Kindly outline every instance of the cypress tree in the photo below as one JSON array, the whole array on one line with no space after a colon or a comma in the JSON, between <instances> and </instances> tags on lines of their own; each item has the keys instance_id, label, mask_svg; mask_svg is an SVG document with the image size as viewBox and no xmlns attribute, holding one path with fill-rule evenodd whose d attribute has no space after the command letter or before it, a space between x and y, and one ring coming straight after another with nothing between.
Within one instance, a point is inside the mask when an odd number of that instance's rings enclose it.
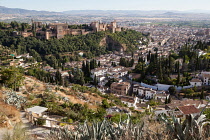
<instances>
[{"instance_id":1,"label":"cypress tree","mask_svg":"<svg viewBox=\"0 0 210 140\"><path fill-rule=\"evenodd\" d=\"M94 82L95 88L97 86L98 82L95 74L94 78Z\"/></svg>"},{"instance_id":2,"label":"cypress tree","mask_svg":"<svg viewBox=\"0 0 210 140\"><path fill-rule=\"evenodd\" d=\"M84 76L89 77L90 77L90 64L87 60L86 63L86 75Z\"/></svg>"},{"instance_id":3,"label":"cypress tree","mask_svg":"<svg viewBox=\"0 0 210 140\"><path fill-rule=\"evenodd\" d=\"M203 88L202 88L200 96L200 99L204 99L204 92Z\"/></svg>"},{"instance_id":4,"label":"cypress tree","mask_svg":"<svg viewBox=\"0 0 210 140\"><path fill-rule=\"evenodd\" d=\"M171 96L169 96L167 104L168 102L168 104L171 103Z\"/></svg>"},{"instance_id":5,"label":"cypress tree","mask_svg":"<svg viewBox=\"0 0 210 140\"><path fill-rule=\"evenodd\" d=\"M99 60L98 63L98 67L102 66L101 65Z\"/></svg>"},{"instance_id":6,"label":"cypress tree","mask_svg":"<svg viewBox=\"0 0 210 140\"><path fill-rule=\"evenodd\" d=\"M165 103L166 104L168 104L168 100L166 96Z\"/></svg>"}]
</instances>

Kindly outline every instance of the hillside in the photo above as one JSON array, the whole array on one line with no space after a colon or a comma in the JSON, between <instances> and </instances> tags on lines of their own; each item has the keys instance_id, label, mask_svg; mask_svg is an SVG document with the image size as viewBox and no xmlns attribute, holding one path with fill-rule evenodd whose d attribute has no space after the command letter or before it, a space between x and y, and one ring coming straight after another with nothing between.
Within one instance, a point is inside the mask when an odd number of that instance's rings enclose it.
<instances>
[{"instance_id":1,"label":"hillside","mask_svg":"<svg viewBox=\"0 0 210 140\"><path fill-rule=\"evenodd\" d=\"M19 112L14 106L10 106L10 105L4 103L3 98L3 96L2 91L4 91L4 89L2 90L0 92L0 128L12 128L14 124L19 122L21 121L20 117L20 113Z\"/></svg>"},{"instance_id":2,"label":"hillside","mask_svg":"<svg viewBox=\"0 0 210 140\"><path fill-rule=\"evenodd\" d=\"M78 52L82 51L84 53L83 57L91 58L97 56L108 53L108 51L126 51L130 52L136 49L140 41L146 44L148 40L144 41L146 37L139 32L132 30L128 30L116 33L102 32L93 33L85 35L73 36L65 36L64 38L60 39L41 40L34 37L23 38L22 36L13 37L9 31L9 33L5 31L0 31L0 44L14 50L19 54L29 53L38 61L45 61L52 66L58 66L58 64L63 63L69 62L71 60L78 60L79 58ZM63 56L61 55L68 52L69 54L72 53L75 55L67 55Z\"/></svg>"},{"instance_id":3,"label":"hillside","mask_svg":"<svg viewBox=\"0 0 210 140\"><path fill-rule=\"evenodd\" d=\"M88 104L89 108L96 109L97 109L97 107L96 103L101 103L102 99L104 99L94 93L87 92L83 92L83 93L77 90L74 90L75 87L77 87L77 86L73 86L73 90L72 88L68 88L62 87L55 85L49 85L40 81L33 77L27 76L26 75L24 82L25 83L23 87L22 86L22 91L19 93L26 93L28 94L23 94L21 95L30 98L29 96L34 97L35 97L33 101L33 98L31 103L36 102L36 96L38 96L47 92L48 92L57 96L57 97L61 96L60 97L69 99L72 103L77 104L75 103L82 104L82 105L86 103ZM86 99L90 100L87 103Z\"/></svg>"}]
</instances>

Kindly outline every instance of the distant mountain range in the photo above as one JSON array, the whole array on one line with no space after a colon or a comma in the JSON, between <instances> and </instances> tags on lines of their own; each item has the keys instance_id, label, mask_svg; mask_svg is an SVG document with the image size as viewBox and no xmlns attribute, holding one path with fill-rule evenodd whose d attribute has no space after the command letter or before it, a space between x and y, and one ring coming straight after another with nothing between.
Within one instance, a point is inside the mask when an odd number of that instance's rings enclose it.
<instances>
[{"instance_id":1,"label":"distant mountain range","mask_svg":"<svg viewBox=\"0 0 210 140\"><path fill-rule=\"evenodd\" d=\"M3 14L28 14L35 15L50 14L58 14L58 12L55 12L43 11L29 10L17 8L9 8L2 6L0 6L0 13Z\"/></svg>"},{"instance_id":2,"label":"distant mountain range","mask_svg":"<svg viewBox=\"0 0 210 140\"><path fill-rule=\"evenodd\" d=\"M183 14L200 13L205 13L210 14L210 11L206 10L194 10L184 11L166 10L153 10L149 11L137 10L73 10L61 12L57 12L43 11L29 10L17 8L9 8L2 6L0 6L0 13L3 14L20 14L41 15L45 14L43 15L50 14L48 15L55 14L61 14L78 15L102 15L106 14L125 15L156 15L160 14L167 15Z\"/></svg>"}]
</instances>

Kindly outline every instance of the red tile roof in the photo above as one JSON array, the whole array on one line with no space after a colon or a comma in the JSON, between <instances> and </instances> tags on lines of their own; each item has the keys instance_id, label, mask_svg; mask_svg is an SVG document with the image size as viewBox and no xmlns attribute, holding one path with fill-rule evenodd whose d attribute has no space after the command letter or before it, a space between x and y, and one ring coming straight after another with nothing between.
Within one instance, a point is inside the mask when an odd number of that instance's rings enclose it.
<instances>
[{"instance_id":1,"label":"red tile roof","mask_svg":"<svg viewBox=\"0 0 210 140\"><path fill-rule=\"evenodd\" d=\"M179 106L178 109L185 115L193 114L197 113L201 113L200 112L194 105L189 105L191 106Z\"/></svg>"}]
</instances>

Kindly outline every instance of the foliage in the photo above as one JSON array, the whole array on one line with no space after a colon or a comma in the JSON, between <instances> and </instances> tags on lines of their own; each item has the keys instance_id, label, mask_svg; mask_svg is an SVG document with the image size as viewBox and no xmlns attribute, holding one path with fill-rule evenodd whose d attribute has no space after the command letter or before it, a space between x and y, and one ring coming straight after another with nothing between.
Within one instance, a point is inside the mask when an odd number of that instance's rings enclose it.
<instances>
[{"instance_id":1,"label":"foliage","mask_svg":"<svg viewBox=\"0 0 210 140\"><path fill-rule=\"evenodd\" d=\"M91 123L86 122L83 124L79 124L79 125L75 127L74 131L70 131L67 129L51 130L50 134L48 139L57 140L61 140L59 139L65 140L69 140L76 139L80 140L84 139L99 140L105 139L110 140L110 139L115 140L129 139L133 139L140 140L142 137L143 139L143 131L144 123L136 125L132 124L130 121L130 119L126 119L125 121L121 121L117 124L115 123L113 124L107 120L103 120L102 122L94 122L90 124Z\"/></svg>"},{"instance_id":2,"label":"foliage","mask_svg":"<svg viewBox=\"0 0 210 140\"><path fill-rule=\"evenodd\" d=\"M177 117L172 116L172 120L163 115L160 118L166 125L167 130L171 136L171 139L185 140L189 139L193 139L198 140L205 139L209 137L209 135L207 136L205 135L206 133L204 128L206 127L210 127L206 124L210 124L210 122L207 121L205 115L204 115L201 114L196 116L190 115L182 122L181 122L180 118L175 118Z\"/></svg>"},{"instance_id":3,"label":"foliage","mask_svg":"<svg viewBox=\"0 0 210 140\"><path fill-rule=\"evenodd\" d=\"M28 75L36 77L38 80L43 81L47 83L49 83L47 82L53 83L54 81L52 77L49 72L47 72L38 68L31 68L25 73Z\"/></svg>"},{"instance_id":4,"label":"foliage","mask_svg":"<svg viewBox=\"0 0 210 140\"><path fill-rule=\"evenodd\" d=\"M39 125L41 126L45 125L46 121L46 120L42 118L38 118L36 122L38 126Z\"/></svg>"},{"instance_id":5,"label":"foliage","mask_svg":"<svg viewBox=\"0 0 210 140\"><path fill-rule=\"evenodd\" d=\"M0 83L5 85L5 86L16 90L17 89L21 86L24 79L24 76L23 75L18 68L14 67L8 67L10 68L5 68L0 71L1 77Z\"/></svg>"},{"instance_id":6,"label":"foliage","mask_svg":"<svg viewBox=\"0 0 210 140\"><path fill-rule=\"evenodd\" d=\"M204 113L206 116L206 118L210 120L210 108L206 108L204 111Z\"/></svg>"},{"instance_id":7,"label":"foliage","mask_svg":"<svg viewBox=\"0 0 210 140\"><path fill-rule=\"evenodd\" d=\"M106 109L110 107L110 106L107 100L105 99L103 99L102 102L102 107Z\"/></svg>"},{"instance_id":8,"label":"foliage","mask_svg":"<svg viewBox=\"0 0 210 140\"><path fill-rule=\"evenodd\" d=\"M108 49L104 46L100 46L100 42L104 37L109 36L115 39L121 43L127 44L128 50L133 50L134 46L138 45L138 40L142 40L143 36L142 34L136 31L132 30L122 31L122 32L111 34L113 33L103 32L92 33L85 35L77 35L79 36L68 35L61 39L53 38L49 40L41 40L34 37L29 37L25 38L21 36L13 36L13 31L18 28L21 28L21 30L26 30L29 26L24 23L20 24L16 22L12 22L11 25L13 29L8 28L4 30L0 30L0 44L9 48L14 51L16 51L18 55L21 54L30 53L30 55L34 57L37 61L41 62L42 61L46 61L47 63L55 68L60 67L65 63L71 61L76 60L78 61L81 57L77 54L81 51L85 54L82 56L88 58L92 58L99 55L108 53ZM70 28L75 27L84 29L91 30L89 26L83 25L73 25L68 27ZM0 26L7 27L2 23Z\"/></svg>"},{"instance_id":9,"label":"foliage","mask_svg":"<svg viewBox=\"0 0 210 140\"><path fill-rule=\"evenodd\" d=\"M160 104L159 102L153 99L147 102L147 104L149 104L151 106L156 106Z\"/></svg>"},{"instance_id":10,"label":"foliage","mask_svg":"<svg viewBox=\"0 0 210 140\"><path fill-rule=\"evenodd\" d=\"M170 86L168 90L171 95L175 95L176 93L176 88L173 86L171 86L171 88Z\"/></svg>"},{"instance_id":11,"label":"foliage","mask_svg":"<svg viewBox=\"0 0 210 140\"><path fill-rule=\"evenodd\" d=\"M137 49L137 45L139 45L139 42L137 41L142 41L145 45L146 43L143 39L143 35L141 33L134 30L128 30L126 31L118 32L111 34L107 35L110 37L115 41L119 42L121 44L126 44L127 48L126 52L127 51L131 52ZM112 51L113 51L113 48L110 47L108 43L108 49Z\"/></svg>"}]
</instances>

